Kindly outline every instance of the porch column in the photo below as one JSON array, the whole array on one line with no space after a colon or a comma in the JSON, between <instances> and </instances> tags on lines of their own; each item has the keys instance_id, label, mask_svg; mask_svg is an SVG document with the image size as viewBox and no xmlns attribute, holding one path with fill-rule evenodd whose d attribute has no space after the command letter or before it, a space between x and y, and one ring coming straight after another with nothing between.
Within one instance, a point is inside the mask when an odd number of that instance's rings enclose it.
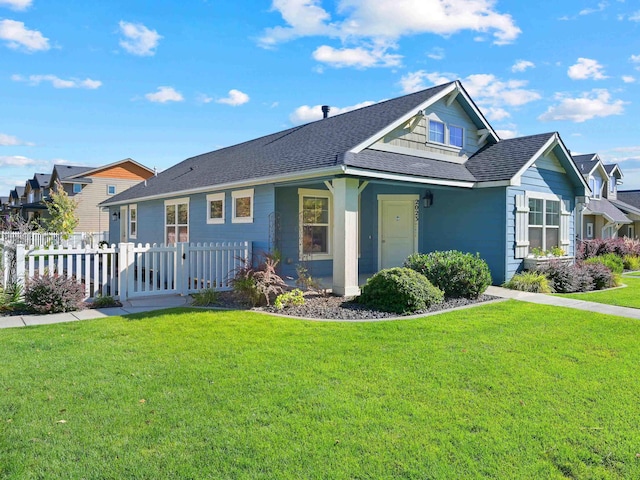
<instances>
[{"instance_id":1,"label":"porch column","mask_svg":"<svg viewBox=\"0 0 640 480\"><path fill-rule=\"evenodd\" d=\"M338 178L333 180L333 284L332 289L334 294L342 296L354 296L360 293L358 282L358 250L357 246L358 238L358 196L359 180L350 178Z\"/></svg>"}]
</instances>

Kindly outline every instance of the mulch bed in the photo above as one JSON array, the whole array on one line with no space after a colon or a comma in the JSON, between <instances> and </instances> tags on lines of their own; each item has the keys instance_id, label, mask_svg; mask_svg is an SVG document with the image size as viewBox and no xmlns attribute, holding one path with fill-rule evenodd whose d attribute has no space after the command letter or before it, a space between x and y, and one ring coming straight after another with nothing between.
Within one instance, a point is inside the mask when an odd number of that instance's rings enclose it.
<instances>
[{"instance_id":1,"label":"mulch bed","mask_svg":"<svg viewBox=\"0 0 640 480\"><path fill-rule=\"evenodd\" d=\"M292 306L279 310L272 306L255 308L251 310L308 318L351 320L370 320L390 318L398 318L399 314L376 310L354 302L352 299L330 295L324 295L313 292L305 292L305 304L301 306ZM476 304L498 299L498 297L487 295L482 295L477 299L467 299L463 298L447 299L442 303L423 310L412 313L411 315L430 313L468 305ZM232 309L250 309L245 305L241 303L232 292L221 292L217 306Z\"/></svg>"}]
</instances>

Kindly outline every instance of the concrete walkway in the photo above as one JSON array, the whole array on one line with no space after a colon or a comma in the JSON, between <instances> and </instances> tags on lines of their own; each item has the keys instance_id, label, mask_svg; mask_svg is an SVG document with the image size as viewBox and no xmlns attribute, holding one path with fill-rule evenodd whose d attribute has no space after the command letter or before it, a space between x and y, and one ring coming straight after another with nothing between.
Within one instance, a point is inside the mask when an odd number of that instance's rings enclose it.
<instances>
[{"instance_id":1,"label":"concrete walkway","mask_svg":"<svg viewBox=\"0 0 640 480\"><path fill-rule=\"evenodd\" d=\"M0 328L18 327L49 324L102 318L110 316L118 316L136 313L146 312L170 308L190 306L191 298L177 295L159 296L134 299L124 302L123 307L118 307L99 309L88 309L79 311L45 315L24 315L0 317Z\"/></svg>"},{"instance_id":2,"label":"concrete walkway","mask_svg":"<svg viewBox=\"0 0 640 480\"><path fill-rule=\"evenodd\" d=\"M175 295L169 296L146 297L127 301L122 307L99 309L90 309L74 312L45 315L28 315L0 317L0 328L21 327L93 319L159 310L178 307L185 307L190 305L191 298ZM572 308L587 311L613 315L630 318L640 319L640 309L628 308L542 294L524 292L506 289L501 287L490 286L487 290L486 294L506 299L513 299L526 302L555 306Z\"/></svg>"},{"instance_id":3,"label":"concrete walkway","mask_svg":"<svg viewBox=\"0 0 640 480\"><path fill-rule=\"evenodd\" d=\"M500 287L490 286L485 293L489 295L497 296L502 298L513 299L521 301L546 305L565 307L588 311L625 317L629 318L640 319L640 309L610 305L586 301L543 294L518 291Z\"/></svg>"}]
</instances>

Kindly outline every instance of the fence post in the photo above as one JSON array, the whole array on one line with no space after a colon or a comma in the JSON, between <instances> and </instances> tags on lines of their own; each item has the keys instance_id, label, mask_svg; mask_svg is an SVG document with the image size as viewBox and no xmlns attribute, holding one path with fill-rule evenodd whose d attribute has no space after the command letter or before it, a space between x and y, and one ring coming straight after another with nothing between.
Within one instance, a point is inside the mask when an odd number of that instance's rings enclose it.
<instances>
[{"instance_id":1,"label":"fence post","mask_svg":"<svg viewBox=\"0 0 640 480\"><path fill-rule=\"evenodd\" d=\"M178 286L177 292L184 297L188 294L189 284L189 244L181 242L176 244L176 262Z\"/></svg>"},{"instance_id":2,"label":"fence post","mask_svg":"<svg viewBox=\"0 0 640 480\"><path fill-rule=\"evenodd\" d=\"M19 243L16 247L16 284L22 287L21 292L24 292L25 280L25 245Z\"/></svg>"},{"instance_id":3,"label":"fence post","mask_svg":"<svg viewBox=\"0 0 640 480\"><path fill-rule=\"evenodd\" d=\"M129 273L128 262L128 252L127 243L119 243L117 247L118 271L118 297L121 302L127 299L127 288L128 282L127 277Z\"/></svg>"}]
</instances>

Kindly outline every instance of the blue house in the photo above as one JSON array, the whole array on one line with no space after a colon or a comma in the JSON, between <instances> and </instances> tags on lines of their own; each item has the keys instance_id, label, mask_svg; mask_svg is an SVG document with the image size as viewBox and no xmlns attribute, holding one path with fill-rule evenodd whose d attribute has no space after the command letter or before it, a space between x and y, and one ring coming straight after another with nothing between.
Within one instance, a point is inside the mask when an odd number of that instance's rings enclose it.
<instances>
[{"instance_id":1,"label":"blue house","mask_svg":"<svg viewBox=\"0 0 640 480\"><path fill-rule=\"evenodd\" d=\"M523 260L535 246L544 250L560 247L573 256L577 205L584 202L590 189L557 132L504 140L500 139L459 81L455 81L187 159L103 203L113 219L110 226L110 242L163 243L250 240L254 251L279 250L285 275L294 275L296 265L304 262L314 277L331 277L334 294L351 295L359 293L358 276L401 264L411 253L455 249L479 254L488 262L495 283L501 283L523 268Z\"/></svg>"}]
</instances>

